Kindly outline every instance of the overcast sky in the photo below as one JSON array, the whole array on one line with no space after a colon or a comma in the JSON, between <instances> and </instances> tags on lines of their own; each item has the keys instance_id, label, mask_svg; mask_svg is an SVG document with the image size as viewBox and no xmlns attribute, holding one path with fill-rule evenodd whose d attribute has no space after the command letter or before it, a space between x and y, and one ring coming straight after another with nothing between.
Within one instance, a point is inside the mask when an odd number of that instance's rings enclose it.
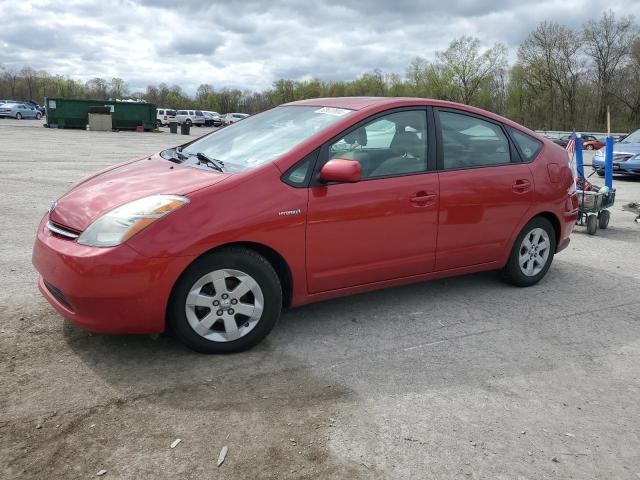
<instances>
[{"instance_id":1,"label":"overcast sky","mask_svg":"<svg viewBox=\"0 0 640 480\"><path fill-rule=\"evenodd\" d=\"M217 89L224 87L263 89L279 78L305 79L315 77L326 80L355 78L362 73L377 68L387 72L403 73L410 60L417 55L433 60L435 51L444 49L453 38L465 34L479 37L486 47L500 41L507 46L513 60L518 45L537 24L546 19L578 27L589 18L600 17L604 8L611 8L618 16L631 14L640 19L640 0L594 0L424 0L266 0L220 1L194 0L106 0L100 1L58 0L50 1L0 0L0 64L11 69L26 65L83 81L98 76L108 79L115 76L124 78L132 90L144 89L148 84L176 83L192 94L200 83L208 83Z\"/></svg>"}]
</instances>

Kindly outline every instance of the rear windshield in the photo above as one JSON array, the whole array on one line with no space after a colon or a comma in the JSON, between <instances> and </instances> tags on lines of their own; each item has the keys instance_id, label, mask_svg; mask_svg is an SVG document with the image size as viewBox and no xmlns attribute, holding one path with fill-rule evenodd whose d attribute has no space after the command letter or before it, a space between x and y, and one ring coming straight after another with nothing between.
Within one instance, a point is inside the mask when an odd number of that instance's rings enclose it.
<instances>
[{"instance_id":1,"label":"rear windshield","mask_svg":"<svg viewBox=\"0 0 640 480\"><path fill-rule=\"evenodd\" d=\"M203 153L209 157L223 162L226 171L233 172L247 171L274 160L308 139L351 114L351 110L335 108L300 106L281 106L247 118L196 141L183 149L183 153L190 154Z\"/></svg>"}]
</instances>

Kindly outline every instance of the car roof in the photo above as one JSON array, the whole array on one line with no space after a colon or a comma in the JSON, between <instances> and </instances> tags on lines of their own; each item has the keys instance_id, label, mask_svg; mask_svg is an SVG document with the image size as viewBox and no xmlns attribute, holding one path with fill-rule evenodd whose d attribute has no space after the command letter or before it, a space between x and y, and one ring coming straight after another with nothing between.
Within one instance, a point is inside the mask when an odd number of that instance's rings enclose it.
<instances>
[{"instance_id":1,"label":"car roof","mask_svg":"<svg viewBox=\"0 0 640 480\"><path fill-rule=\"evenodd\" d=\"M360 110L380 111L388 109L415 106L431 106L443 108L451 108L482 116L526 132L530 135L539 139L543 139L543 136L509 119L488 111L475 107L455 102L425 98L407 97L333 97L329 98L320 98L303 100L282 104L285 106L315 106L322 107L341 108L359 111Z\"/></svg>"}]
</instances>

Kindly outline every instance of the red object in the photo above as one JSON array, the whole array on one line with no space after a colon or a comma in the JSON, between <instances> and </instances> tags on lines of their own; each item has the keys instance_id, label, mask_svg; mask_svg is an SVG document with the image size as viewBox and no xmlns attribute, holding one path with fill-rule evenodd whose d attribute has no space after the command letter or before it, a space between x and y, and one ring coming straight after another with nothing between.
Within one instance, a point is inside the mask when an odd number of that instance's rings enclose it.
<instances>
[{"instance_id":1,"label":"red object","mask_svg":"<svg viewBox=\"0 0 640 480\"><path fill-rule=\"evenodd\" d=\"M594 140L588 140L583 143L583 149L590 150L598 150L604 147L606 145L605 144L597 140L593 141Z\"/></svg>"},{"instance_id":2,"label":"red object","mask_svg":"<svg viewBox=\"0 0 640 480\"><path fill-rule=\"evenodd\" d=\"M144 126L137 126L136 128L136 132L144 132Z\"/></svg>"},{"instance_id":3,"label":"red object","mask_svg":"<svg viewBox=\"0 0 640 480\"><path fill-rule=\"evenodd\" d=\"M170 162L157 155L114 166L83 181L60 198L52 214L46 213L39 227L33 253L33 262L40 275L40 291L57 310L74 322L93 331L119 333L147 333L163 331L169 294L180 275L196 258L213 249L236 242L270 251L285 261L291 278L290 302L292 306L384 287L504 267L522 226L539 214L545 215L556 226L558 251L565 247L577 215L574 184L563 147L507 119L473 107L436 100L355 97L300 101L294 104L357 110L271 162L240 174L219 173ZM472 113L520 131L540 141L543 146L532 161L475 168L433 171L357 182L360 171L352 160L336 159L327 163L319 175L342 182L295 189L280 179L289 168L356 123L391 108L431 106ZM45 229L47 220L71 232L82 232L102 214L128 202L152 194L186 195L190 202L146 228L118 247L101 248L84 246ZM548 164L555 163L550 180ZM296 214L279 215L285 210Z\"/></svg>"},{"instance_id":4,"label":"red object","mask_svg":"<svg viewBox=\"0 0 640 480\"><path fill-rule=\"evenodd\" d=\"M361 166L359 162L347 159L336 158L327 162L320 171L320 177L323 181L330 182L342 182L351 183L358 182L361 178Z\"/></svg>"}]
</instances>

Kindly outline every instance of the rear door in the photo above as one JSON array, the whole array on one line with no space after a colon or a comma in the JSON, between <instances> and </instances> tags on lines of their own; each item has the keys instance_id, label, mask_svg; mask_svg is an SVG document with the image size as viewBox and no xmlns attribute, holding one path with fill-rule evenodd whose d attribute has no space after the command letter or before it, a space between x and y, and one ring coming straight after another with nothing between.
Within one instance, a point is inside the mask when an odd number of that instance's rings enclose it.
<instances>
[{"instance_id":1,"label":"rear door","mask_svg":"<svg viewBox=\"0 0 640 480\"><path fill-rule=\"evenodd\" d=\"M316 184L311 187L309 196L306 239L307 245L306 256L308 289L310 293L320 292L426 273L433 270L437 233L438 197L438 177L435 171L435 133L427 129L427 109L417 108L379 115L353 128L323 147L318 163L322 164L332 158L346 158L358 161L362 166L363 179L356 183Z\"/></svg>"},{"instance_id":2,"label":"rear door","mask_svg":"<svg viewBox=\"0 0 640 480\"><path fill-rule=\"evenodd\" d=\"M487 118L452 109L438 109L436 113L438 137L438 161L440 193L438 237L436 255L436 270L444 270L492 262L502 258L505 250L511 248L509 242L515 230L532 205L534 188L532 175L528 165L520 161L520 157L502 125Z\"/></svg>"}]
</instances>

